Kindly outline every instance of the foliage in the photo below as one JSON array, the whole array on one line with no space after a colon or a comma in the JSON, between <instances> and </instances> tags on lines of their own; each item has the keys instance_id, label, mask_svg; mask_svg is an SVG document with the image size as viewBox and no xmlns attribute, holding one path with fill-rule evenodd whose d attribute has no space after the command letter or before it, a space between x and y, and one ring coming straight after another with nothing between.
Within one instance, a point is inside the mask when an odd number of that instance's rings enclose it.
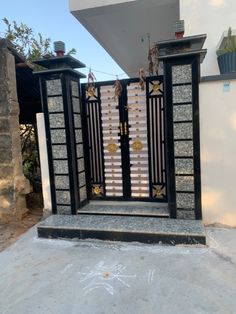
<instances>
[{"instance_id":1,"label":"foliage","mask_svg":"<svg viewBox=\"0 0 236 314\"><path fill-rule=\"evenodd\" d=\"M236 52L236 40L235 36L232 36L232 31L231 27L229 27L225 45L223 48L217 50L217 56L219 56L226 53L231 52Z\"/></svg>"},{"instance_id":2,"label":"foliage","mask_svg":"<svg viewBox=\"0 0 236 314\"><path fill-rule=\"evenodd\" d=\"M30 27L23 23L17 24L17 21L9 22L7 18L3 18L2 22L3 21L6 27L6 29L4 33L4 37L9 40L13 43L17 51L25 57L27 61L32 62L35 60L40 58L45 55L54 55L50 49L51 39L49 38L44 39L40 32L36 35Z\"/></svg>"},{"instance_id":3,"label":"foliage","mask_svg":"<svg viewBox=\"0 0 236 314\"><path fill-rule=\"evenodd\" d=\"M23 23L19 23L19 24L15 21L10 22L5 16L2 20L6 27L6 28L3 34L5 38L9 40L14 44L15 48L19 53L23 55L28 62L32 62L45 56L49 57L54 55L50 47L51 45L51 38L46 38L44 39L41 33L35 34L32 28ZM72 48L67 54L69 55L76 54L75 48Z\"/></svg>"},{"instance_id":4,"label":"foliage","mask_svg":"<svg viewBox=\"0 0 236 314\"><path fill-rule=\"evenodd\" d=\"M38 147L36 137L36 133L35 126L30 124L23 124L25 125L20 125L21 145L22 149L23 169L24 174L26 177L30 182L34 192L39 192L41 189L40 167L39 164Z\"/></svg>"},{"instance_id":5,"label":"foliage","mask_svg":"<svg viewBox=\"0 0 236 314\"><path fill-rule=\"evenodd\" d=\"M3 33L3 37L4 37L13 43L17 52L21 54L25 58L28 65L33 63L33 61L41 58L46 57L54 56L53 52L51 49L51 38L46 38L44 39L41 33L35 34L33 30L28 26L24 23L19 23L19 24L15 21L9 22L8 18L3 18L2 20L5 26L5 30ZM22 148L23 166L23 170L25 175L29 180L34 192L39 192L40 188L40 175L39 166L38 147L36 139L36 131L34 125L21 125L21 140ZM66 54L75 54L76 50L73 48ZM41 69L41 67L37 65L31 66L29 67L34 67L34 69Z\"/></svg>"}]
</instances>

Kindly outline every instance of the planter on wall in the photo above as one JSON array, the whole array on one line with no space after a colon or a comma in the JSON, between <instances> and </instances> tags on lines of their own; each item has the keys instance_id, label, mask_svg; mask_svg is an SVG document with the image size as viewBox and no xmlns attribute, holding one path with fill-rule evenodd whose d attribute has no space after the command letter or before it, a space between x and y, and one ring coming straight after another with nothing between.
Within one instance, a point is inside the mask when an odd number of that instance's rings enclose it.
<instances>
[{"instance_id":1,"label":"planter on wall","mask_svg":"<svg viewBox=\"0 0 236 314\"><path fill-rule=\"evenodd\" d=\"M236 52L228 52L226 53L221 55L217 57L220 73L221 74L225 74L229 73L236 72Z\"/></svg>"}]
</instances>

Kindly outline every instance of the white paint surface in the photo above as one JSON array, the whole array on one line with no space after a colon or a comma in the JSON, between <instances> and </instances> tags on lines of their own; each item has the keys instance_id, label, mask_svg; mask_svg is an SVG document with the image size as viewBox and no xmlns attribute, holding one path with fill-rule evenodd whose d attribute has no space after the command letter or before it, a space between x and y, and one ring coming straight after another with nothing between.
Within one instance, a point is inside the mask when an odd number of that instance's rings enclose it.
<instances>
[{"instance_id":1,"label":"white paint surface","mask_svg":"<svg viewBox=\"0 0 236 314\"><path fill-rule=\"evenodd\" d=\"M50 209L52 208L51 204L50 183L49 178L48 159L47 154L46 135L45 131L44 114L42 113L37 113L36 117L37 119L38 138L39 146L40 164L41 170L42 186L44 205L44 209L52 210Z\"/></svg>"},{"instance_id":2,"label":"white paint surface","mask_svg":"<svg viewBox=\"0 0 236 314\"><path fill-rule=\"evenodd\" d=\"M83 10L87 9L100 7L112 5L119 4L136 1L137 0L88 0L69 0L69 3L70 11Z\"/></svg>"},{"instance_id":3,"label":"white paint surface","mask_svg":"<svg viewBox=\"0 0 236 314\"><path fill-rule=\"evenodd\" d=\"M200 84L200 119L201 141L201 161L202 183L202 193L203 219L204 223L220 223L232 226L236 226L236 195L235 191L236 181L236 93L236 79L230 82L230 91L224 92L224 81L206 82Z\"/></svg>"},{"instance_id":4,"label":"white paint surface","mask_svg":"<svg viewBox=\"0 0 236 314\"><path fill-rule=\"evenodd\" d=\"M119 0L112 1L108 0L104 1L88 1L70 0L70 11L79 21L92 35L130 77L137 77L140 68L148 69L148 51L149 43L147 34L149 34L151 43L162 40L174 37L173 28L173 24L179 17L179 0L153 0L117 1Z\"/></svg>"},{"instance_id":5,"label":"white paint surface","mask_svg":"<svg viewBox=\"0 0 236 314\"><path fill-rule=\"evenodd\" d=\"M228 30L229 27L236 29L236 0L180 0L180 18L185 20L185 36L195 35L200 34L207 33L207 38L204 47L208 49L208 52L204 61L202 65L202 76L210 75L219 74L216 52L220 39L224 31Z\"/></svg>"}]
</instances>

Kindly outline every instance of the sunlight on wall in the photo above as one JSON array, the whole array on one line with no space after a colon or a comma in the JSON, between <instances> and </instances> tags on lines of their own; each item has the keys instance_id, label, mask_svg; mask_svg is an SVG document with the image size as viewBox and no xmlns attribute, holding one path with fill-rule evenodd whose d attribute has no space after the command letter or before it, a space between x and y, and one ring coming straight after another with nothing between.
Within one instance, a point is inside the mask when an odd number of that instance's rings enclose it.
<instances>
[{"instance_id":1,"label":"sunlight on wall","mask_svg":"<svg viewBox=\"0 0 236 314\"><path fill-rule=\"evenodd\" d=\"M236 113L233 113L230 118L230 124L233 130L236 131Z\"/></svg>"},{"instance_id":2,"label":"sunlight on wall","mask_svg":"<svg viewBox=\"0 0 236 314\"><path fill-rule=\"evenodd\" d=\"M37 123L39 137L38 135L39 142L40 160L41 169L42 185L43 195L44 205L44 209L52 210L50 209L52 208L51 201L50 187L49 176L48 161L47 154L46 137L45 130L44 117L43 113L38 113L36 117L37 117Z\"/></svg>"},{"instance_id":3,"label":"sunlight on wall","mask_svg":"<svg viewBox=\"0 0 236 314\"><path fill-rule=\"evenodd\" d=\"M236 20L235 16L236 8L236 0L180 0L180 19L185 20L185 36L195 35L202 34L207 34L207 38L204 46L207 50L207 54L204 61L201 65L202 76L208 75L212 75L219 74L219 70L217 62L216 51L219 42L222 35L224 31L227 31L230 26L234 29L236 29Z\"/></svg>"},{"instance_id":4,"label":"sunlight on wall","mask_svg":"<svg viewBox=\"0 0 236 314\"><path fill-rule=\"evenodd\" d=\"M236 167L236 146L235 142L236 120L236 107L235 103L236 95L236 79L230 82L230 91L225 92L223 86L223 81L206 82L200 84L200 125L201 147L201 165L202 187L202 197L203 219L205 224L219 223L232 226L236 226L236 204L235 189Z\"/></svg>"},{"instance_id":5,"label":"sunlight on wall","mask_svg":"<svg viewBox=\"0 0 236 314\"><path fill-rule=\"evenodd\" d=\"M224 5L225 5L225 0L211 0L210 4L215 7L220 7Z\"/></svg>"}]
</instances>

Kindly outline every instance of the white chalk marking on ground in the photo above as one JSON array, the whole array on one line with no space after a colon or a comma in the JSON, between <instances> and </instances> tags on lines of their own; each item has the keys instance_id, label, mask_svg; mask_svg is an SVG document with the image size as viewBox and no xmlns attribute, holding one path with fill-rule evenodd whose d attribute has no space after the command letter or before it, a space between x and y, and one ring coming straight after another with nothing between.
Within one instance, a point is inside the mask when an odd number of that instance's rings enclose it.
<instances>
[{"instance_id":1,"label":"white chalk marking on ground","mask_svg":"<svg viewBox=\"0 0 236 314\"><path fill-rule=\"evenodd\" d=\"M213 249L219 248L220 245L219 244L216 240L212 235L212 233L210 230L207 235L209 240L209 246L212 250Z\"/></svg>"},{"instance_id":2,"label":"white chalk marking on ground","mask_svg":"<svg viewBox=\"0 0 236 314\"><path fill-rule=\"evenodd\" d=\"M127 282L127 278L128 279L136 278L136 274L132 275L124 274L123 273L127 267L121 264L106 265L104 261L101 261L92 268L86 267L84 272L78 272L78 275L82 277L79 280L80 283L84 283L89 282L83 289L85 295L92 291L96 289L101 288L105 289L109 294L114 295L115 290L113 286L117 282L123 285L128 288L132 286Z\"/></svg>"},{"instance_id":3,"label":"white chalk marking on ground","mask_svg":"<svg viewBox=\"0 0 236 314\"><path fill-rule=\"evenodd\" d=\"M106 290L110 295L114 295L114 290L113 286L109 285L111 284L105 283L90 283L89 285L83 288L84 294L85 295L86 295L96 289L97 289L101 288Z\"/></svg>"},{"instance_id":4,"label":"white chalk marking on ground","mask_svg":"<svg viewBox=\"0 0 236 314\"><path fill-rule=\"evenodd\" d=\"M156 270L152 269L153 270L149 270L148 273L148 284L151 284L154 278L154 275Z\"/></svg>"},{"instance_id":5,"label":"white chalk marking on ground","mask_svg":"<svg viewBox=\"0 0 236 314\"><path fill-rule=\"evenodd\" d=\"M63 274L74 265L72 264L67 264L61 272Z\"/></svg>"}]
</instances>

